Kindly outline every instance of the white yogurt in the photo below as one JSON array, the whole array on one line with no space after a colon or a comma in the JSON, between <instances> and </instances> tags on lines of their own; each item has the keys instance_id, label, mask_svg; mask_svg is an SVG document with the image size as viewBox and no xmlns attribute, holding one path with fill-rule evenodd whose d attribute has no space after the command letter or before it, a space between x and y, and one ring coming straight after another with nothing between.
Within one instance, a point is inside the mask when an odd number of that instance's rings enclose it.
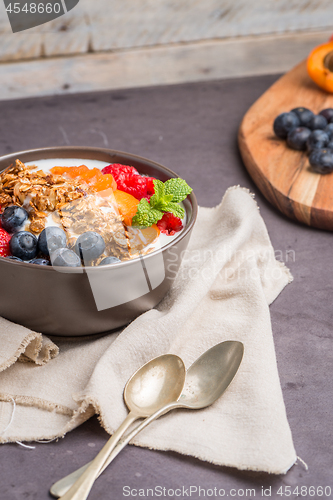
<instances>
[{"instance_id":1,"label":"white yogurt","mask_svg":"<svg viewBox=\"0 0 333 500\"><path fill-rule=\"evenodd\" d=\"M45 159L27 162L26 165L36 165L40 171L41 170L47 173L50 173L50 169L56 166L60 166L61 167L66 166L68 167L84 165L90 169L94 168L98 168L101 170L106 166L107 166L111 163L97 160L92 160L76 158L61 158L57 159ZM157 241L147 246L146 249L155 250L166 245L176 238L182 231L175 233L175 235L167 235L161 232L157 240ZM46 226L52 226L56 225L51 215L47 217ZM186 223L186 213L184 219L182 219L183 227L185 227ZM184 208L183 204L180 205Z\"/></svg>"}]
</instances>

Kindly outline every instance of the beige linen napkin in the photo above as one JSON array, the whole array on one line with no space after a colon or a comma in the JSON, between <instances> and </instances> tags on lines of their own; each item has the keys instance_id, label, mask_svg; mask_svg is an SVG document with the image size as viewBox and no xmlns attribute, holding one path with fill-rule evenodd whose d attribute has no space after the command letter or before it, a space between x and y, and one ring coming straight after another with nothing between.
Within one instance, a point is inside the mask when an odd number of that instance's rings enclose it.
<instances>
[{"instance_id":1,"label":"beige linen napkin","mask_svg":"<svg viewBox=\"0 0 333 500\"><path fill-rule=\"evenodd\" d=\"M217 464L273 473L285 473L297 459L284 406L277 368L268 306L292 279L286 267L276 260L265 226L253 197L244 189L235 186L227 191L220 205L212 209L200 207L198 218L179 273L170 292L156 309L149 311L138 318L119 334L110 334L95 340L84 340L77 342L57 341L60 352L57 357L57 347L48 339L23 328L1 319L0 326L1 357L0 390L0 441L48 439L63 435L97 412L104 428L111 434L128 414L122 396L125 383L136 369L153 357L169 352L181 356L187 368L207 349L222 341L232 339L242 341L245 347L243 362L234 380L224 395L211 407L199 411L177 410L159 419L137 436L134 444L161 450L172 450ZM6 429L13 413L13 399L16 403L15 412L10 426ZM19 363L23 358L32 362Z\"/></svg>"}]
</instances>

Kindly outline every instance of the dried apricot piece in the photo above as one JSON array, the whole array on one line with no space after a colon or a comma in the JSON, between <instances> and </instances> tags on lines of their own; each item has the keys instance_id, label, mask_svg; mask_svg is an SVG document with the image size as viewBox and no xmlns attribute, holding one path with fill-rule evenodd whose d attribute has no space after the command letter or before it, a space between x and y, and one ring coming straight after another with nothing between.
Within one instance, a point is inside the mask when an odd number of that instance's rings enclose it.
<instances>
[{"instance_id":1,"label":"dried apricot piece","mask_svg":"<svg viewBox=\"0 0 333 500\"><path fill-rule=\"evenodd\" d=\"M88 167L84 165L81 165L77 167L70 167L70 168L66 173L65 175L67 175L72 178L83 178L83 176L87 174L90 171Z\"/></svg>"},{"instance_id":2,"label":"dried apricot piece","mask_svg":"<svg viewBox=\"0 0 333 500\"><path fill-rule=\"evenodd\" d=\"M70 167L64 167L56 166L52 168L51 167L50 171L52 174L57 175L62 175L70 169Z\"/></svg>"},{"instance_id":3,"label":"dried apricot piece","mask_svg":"<svg viewBox=\"0 0 333 500\"><path fill-rule=\"evenodd\" d=\"M88 171L80 173L79 177L85 182L89 185L91 185L95 184L98 180L103 175L99 169L98 168L94 168L92 169L88 169Z\"/></svg>"},{"instance_id":4,"label":"dried apricot piece","mask_svg":"<svg viewBox=\"0 0 333 500\"><path fill-rule=\"evenodd\" d=\"M113 191L117 189L117 185L112 175L110 174L105 174L100 177L91 187L93 191L104 191L108 189L112 189Z\"/></svg>"},{"instance_id":5,"label":"dried apricot piece","mask_svg":"<svg viewBox=\"0 0 333 500\"><path fill-rule=\"evenodd\" d=\"M136 227L132 227L128 228L129 241L129 245L131 253L135 253L143 251L147 246L155 242L160 235L160 231L156 224L153 224L152 226L141 229Z\"/></svg>"},{"instance_id":6,"label":"dried apricot piece","mask_svg":"<svg viewBox=\"0 0 333 500\"><path fill-rule=\"evenodd\" d=\"M80 165L82 166L61 167L57 166L50 169L51 173L57 175L64 175L72 179L80 178L89 171L88 167L84 165Z\"/></svg>"},{"instance_id":7,"label":"dried apricot piece","mask_svg":"<svg viewBox=\"0 0 333 500\"><path fill-rule=\"evenodd\" d=\"M114 196L118 205L118 209L123 218L125 224L131 227L132 219L136 213L139 202L135 197L130 194L120 190L114 190Z\"/></svg>"}]
</instances>

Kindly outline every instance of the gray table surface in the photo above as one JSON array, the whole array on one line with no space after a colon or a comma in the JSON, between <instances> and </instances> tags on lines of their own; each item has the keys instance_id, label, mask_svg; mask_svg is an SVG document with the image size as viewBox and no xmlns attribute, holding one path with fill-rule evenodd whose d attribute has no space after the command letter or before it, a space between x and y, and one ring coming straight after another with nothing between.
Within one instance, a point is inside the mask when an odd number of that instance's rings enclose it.
<instances>
[{"instance_id":1,"label":"gray table surface","mask_svg":"<svg viewBox=\"0 0 333 500\"><path fill-rule=\"evenodd\" d=\"M91 499L125 499L123 487L134 489L162 487L162 498L173 498L172 489L186 488L179 498L203 498L203 494L189 490L190 485L207 489L216 489L225 489L225 496L248 499L262 497L262 487L269 498L278 499L286 497L291 486L291 498L296 498L296 487L303 498L319 498L320 494L308 487L330 486L333 491L332 422L332 327L333 319L332 296L332 234L303 226L285 218L264 199L247 174L238 152L236 139L238 127L242 117L252 103L277 79L275 75L202 83L1 102L0 107L0 153L54 145L88 145L122 150L148 157L176 171L194 188L200 205L213 206L219 203L226 188L236 184L248 187L254 192L274 246L280 257L291 269L294 279L271 306L272 325L279 371L287 413L297 453L308 465L308 470L299 462L286 475L278 476L219 467L174 453L153 451L128 446L97 482L90 495ZM57 442L36 445L35 449L24 449L15 443L0 446L0 500L40 500L49 498L48 489L52 483L92 458L105 442L107 434L98 424L97 417L92 419Z\"/></svg>"}]
</instances>

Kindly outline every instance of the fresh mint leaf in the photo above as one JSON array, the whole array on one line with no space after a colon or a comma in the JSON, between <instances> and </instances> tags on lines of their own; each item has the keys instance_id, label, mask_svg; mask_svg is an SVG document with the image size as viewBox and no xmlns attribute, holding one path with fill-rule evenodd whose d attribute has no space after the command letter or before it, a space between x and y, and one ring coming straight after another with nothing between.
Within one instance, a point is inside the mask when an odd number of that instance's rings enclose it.
<instances>
[{"instance_id":1,"label":"fresh mint leaf","mask_svg":"<svg viewBox=\"0 0 333 500\"><path fill-rule=\"evenodd\" d=\"M173 200L173 195L171 194L165 194L165 185L162 181L158 180L153 181L154 185L155 193L150 199L150 205L151 207L161 211L165 211L165 208L169 202Z\"/></svg>"},{"instance_id":2,"label":"fresh mint leaf","mask_svg":"<svg viewBox=\"0 0 333 500\"><path fill-rule=\"evenodd\" d=\"M182 219L183 219L185 214L185 210L177 203L173 202L170 202L166 207L165 211L173 213L173 215Z\"/></svg>"},{"instance_id":3,"label":"fresh mint leaf","mask_svg":"<svg viewBox=\"0 0 333 500\"><path fill-rule=\"evenodd\" d=\"M158 222L163 216L165 212L170 212L177 217L183 219L186 211L178 204L182 201L193 191L184 180L179 178L173 178L164 183L160 180L154 179L154 188L155 192L148 202L145 198L141 199L138 205L136 213L132 220L133 225L145 226L148 227Z\"/></svg>"},{"instance_id":4,"label":"fresh mint leaf","mask_svg":"<svg viewBox=\"0 0 333 500\"><path fill-rule=\"evenodd\" d=\"M152 202L154 206L154 203L163 198L165 190L165 187L163 182L157 179L155 179L153 180L154 188L154 192L155 194L151 197L150 202L151 204Z\"/></svg>"},{"instance_id":5,"label":"fresh mint leaf","mask_svg":"<svg viewBox=\"0 0 333 500\"><path fill-rule=\"evenodd\" d=\"M140 200L137 209L137 214L133 217L132 222L133 225L143 226L148 227L155 223L163 217L163 212L152 207L147 200L144 198Z\"/></svg>"},{"instance_id":6,"label":"fresh mint leaf","mask_svg":"<svg viewBox=\"0 0 333 500\"><path fill-rule=\"evenodd\" d=\"M170 201L171 202L173 198L173 195L166 195L163 197L158 199L153 197L156 195L153 195L150 200L150 204L152 207L162 211L166 211L166 208Z\"/></svg>"},{"instance_id":7,"label":"fresh mint leaf","mask_svg":"<svg viewBox=\"0 0 333 500\"><path fill-rule=\"evenodd\" d=\"M164 191L165 195L173 194L172 202L178 203L182 201L192 192L192 188L186 183L186 181L180 178L173 178L168 180L164 184Z\"/></svg>"}]
</instances>

